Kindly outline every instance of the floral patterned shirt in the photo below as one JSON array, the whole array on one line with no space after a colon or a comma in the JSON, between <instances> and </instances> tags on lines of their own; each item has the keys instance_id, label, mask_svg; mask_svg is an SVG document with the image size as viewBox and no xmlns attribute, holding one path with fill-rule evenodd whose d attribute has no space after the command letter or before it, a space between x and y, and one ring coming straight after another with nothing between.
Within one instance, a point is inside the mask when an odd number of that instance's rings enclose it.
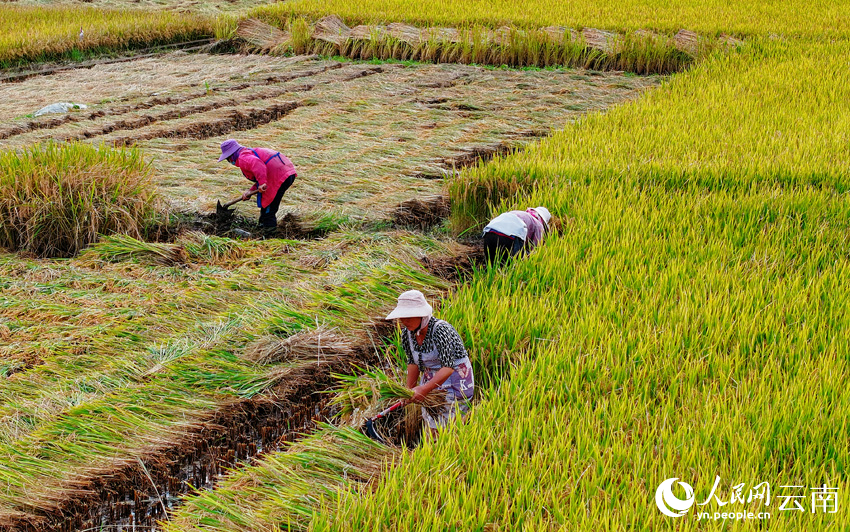
<instances>
[{"instance_id":1,"label":"floral patterned shirt","mask_svg":"<svg viewBox=\"0 0 850 532\"><path fill-rule=\"evenodd\" d=\"M422 372L425 368L422 354L431 352L435 347L439 355L439 360L441 367L447 367L457 370L458 362L467 357L466 349L457 331L447 322L431 317L428 324L426 334L421 346L412 337L412 333L404 327L402 335L402 345L406 355L408 364L417 364ZM412 350L416 350L416 362Z\"/></svg>"}]
</instances>

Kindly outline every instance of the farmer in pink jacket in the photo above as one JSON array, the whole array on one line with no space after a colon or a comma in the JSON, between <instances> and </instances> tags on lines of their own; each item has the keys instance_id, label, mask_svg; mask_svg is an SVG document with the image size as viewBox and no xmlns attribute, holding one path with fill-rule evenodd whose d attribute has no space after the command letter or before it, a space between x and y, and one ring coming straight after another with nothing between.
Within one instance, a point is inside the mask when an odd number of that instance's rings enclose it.
<instances>
[{"instance_id":1,"label":"farmer in pink jacket","mask_svg":"<svg viewBox=\"0 0 850 532\"><path fill-rule=\"evenodd\" d=\"M266 229L274 229L278 226L276 216L283 195L292 184L297 176L295 167L290 160L279 152L263 148L253 148L243 147L235 139L229 139L221 143L221 156L218 161L225 160L238 167L246 178L254 183L250 189L243 193L242 200L247 200L251 192L257 191L257 204L260 210L259 224Z\"/></svg>"}]
</instances>

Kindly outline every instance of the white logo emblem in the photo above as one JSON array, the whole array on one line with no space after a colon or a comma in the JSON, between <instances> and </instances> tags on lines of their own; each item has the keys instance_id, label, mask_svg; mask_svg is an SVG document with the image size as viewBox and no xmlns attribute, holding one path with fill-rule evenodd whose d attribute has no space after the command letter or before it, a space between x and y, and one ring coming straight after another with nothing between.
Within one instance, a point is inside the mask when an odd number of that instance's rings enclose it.
<instances>
[{"instance_id":1,"label":"white logo emblem","mask_svg":"<svg viewBox=\"0 0 850 532\"><path fill-rule=\"evenodd\" d=\"M655 498L656 503L660 511L664 514L671 517L679 517L686 514L695 501L694 492L693 488L688 484L684 482L677 482L684 488L686 497L684 500L677 498L673 493L672 486L679 478L671 478L662 482L656 491Z\"/></svg>"}]
</instances>

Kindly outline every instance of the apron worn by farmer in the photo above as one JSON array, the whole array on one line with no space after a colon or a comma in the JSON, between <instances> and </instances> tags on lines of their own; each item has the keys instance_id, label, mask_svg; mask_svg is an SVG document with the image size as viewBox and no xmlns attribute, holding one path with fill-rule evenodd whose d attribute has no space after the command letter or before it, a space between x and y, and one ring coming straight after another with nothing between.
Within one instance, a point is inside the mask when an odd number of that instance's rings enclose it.
<instances>
[{"instance_id":1,"label":"apron worn by farmer","mask_svg":"<svg viewBox=\"0 0 850 532\"><path fill-rule=\"evenodd\" d=\"M444 321L432 317L429 321L425 337L422 344L418 345L409 330L403 329L403 346L408 358L408 363L418 365L420 372L420 383L424 384L430 381L442 367L452 367L455 371L438 387L446 391L447 404L437 411L428 412L424 407L422 411L423 419L433 429L446 424L458 414L463 415L468 411L474 393L474 380L470 361L460 337L451 325Z\"/></svg>"}]
</instances>

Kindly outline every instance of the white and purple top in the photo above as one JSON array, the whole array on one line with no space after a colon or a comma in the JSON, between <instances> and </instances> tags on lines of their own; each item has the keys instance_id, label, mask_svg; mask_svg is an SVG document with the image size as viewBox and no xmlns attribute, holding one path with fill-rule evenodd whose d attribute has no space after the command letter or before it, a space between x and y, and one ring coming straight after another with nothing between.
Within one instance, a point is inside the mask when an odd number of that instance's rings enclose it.
<instances>
[{"instance_id":1,"label":"white and purple top","mask_svg":"<svg viewBox=\"0 0 850 532\"><path fill-rule=\"evenodd\" d=\"M484 229L485 234L492 231L505 236L515 238L519 238L525 242L528 234L528 227L524 220L515 213L522 211L512 211L510 212L501 214L489 222Z\"/></svg>"},{"instance_id":2,"label":"white and purple top","mask_svg":"<svg viewBox=\"0 0 850 532\"><path fill-rule=\"evenodd\" d=\"M514 214L527 226L527 237L525 240L532 246L536 246L542 241L545 229L544 223L534 209L529 209L525 211L509 211L509 214Z\"/></svg>"}]
</instances>

